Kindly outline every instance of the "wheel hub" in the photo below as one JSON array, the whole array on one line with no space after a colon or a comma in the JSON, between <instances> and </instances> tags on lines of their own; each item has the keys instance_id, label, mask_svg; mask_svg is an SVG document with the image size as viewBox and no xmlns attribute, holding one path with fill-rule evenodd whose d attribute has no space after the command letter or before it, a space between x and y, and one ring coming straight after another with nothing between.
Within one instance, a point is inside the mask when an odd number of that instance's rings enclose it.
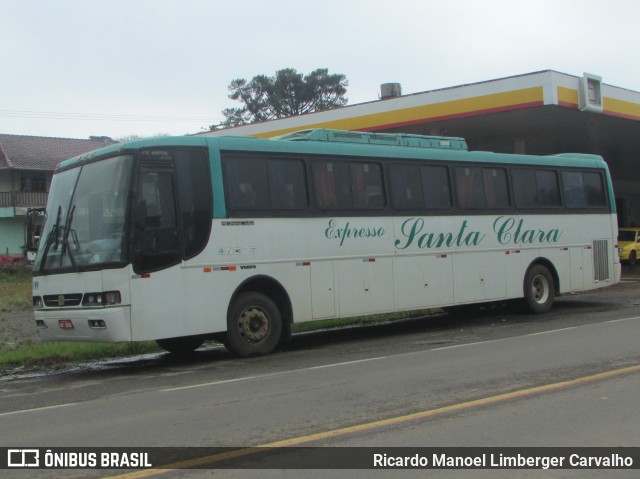
<instances>
[{"instance_id":1,"label":"wheel hub","mask_svg":"<svg viewBox=\"0 0 640 479\"><path fill-rule=\"evenodd\" d=\"M268 335L269 329L269 321L268 317L262 309L257 307L253 307L245 310L242 314L239 321L239 330L241 335L251 342L260 342Z\"/></svg>"},{"instance_id":2,"label":"wheel hub","mask_svg":"<svg viewBox=\"0 0 640 479\"><path fill-rule=\"evenodd\" d=\"M536 302L540 303L544 303L547 299L549 294L549 285L546 277L542 275L537 275L534 279L532 283L532 290L533 296Z\"/></svg>"}]
</instances>

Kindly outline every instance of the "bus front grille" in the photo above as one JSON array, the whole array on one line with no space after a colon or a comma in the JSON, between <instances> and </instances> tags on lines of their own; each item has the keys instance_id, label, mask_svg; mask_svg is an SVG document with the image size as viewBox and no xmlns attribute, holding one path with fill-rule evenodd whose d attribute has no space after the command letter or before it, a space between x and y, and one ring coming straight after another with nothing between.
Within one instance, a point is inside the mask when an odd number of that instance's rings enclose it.
<instances>
[{"instance_id":1,"label":"bus front grille","mask_svg":"<svg viewBox=\"0 0 640 479\"><path fill-rule=\"evenodd\" d=\"M45 306L50 307L67 307L76 306L80 305L82 298L81 292L76 294L45 295L43 299Z\"/></svg>"}]
</instances>

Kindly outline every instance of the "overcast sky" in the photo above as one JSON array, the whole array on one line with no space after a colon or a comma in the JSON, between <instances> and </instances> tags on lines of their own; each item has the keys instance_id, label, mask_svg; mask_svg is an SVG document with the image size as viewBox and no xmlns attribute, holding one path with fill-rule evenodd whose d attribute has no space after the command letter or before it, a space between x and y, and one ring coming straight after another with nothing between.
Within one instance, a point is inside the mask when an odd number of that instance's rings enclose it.
<instances>
[{"instance_id":1,"label":"overcast sky","mask_svg":"<svg viewBox=\"0 0 640 479\"><path fill-rule=\"evenodd\" d=\"M584 72L600 75L606 83L640 92L640 0L225 0L0 0L0 133L81 138L106 135L117 138L129 135L191 134L223 121L222 109L241 105L229 99L227 87L232 79L273 73L288 66L306 74L319 67L347 75L349 105L377 99L380 83L401 82L403 94L413 93L549 69L579 76Z\"/></svg>"}]
</instances>

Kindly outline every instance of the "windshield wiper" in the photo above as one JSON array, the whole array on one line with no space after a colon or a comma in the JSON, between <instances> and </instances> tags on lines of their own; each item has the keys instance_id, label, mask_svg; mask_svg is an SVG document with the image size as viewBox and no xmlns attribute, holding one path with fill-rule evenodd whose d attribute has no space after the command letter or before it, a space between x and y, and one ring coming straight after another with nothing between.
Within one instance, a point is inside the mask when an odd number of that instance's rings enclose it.
<instances>
[{"instance_id":1,"label":"windshield wiper","mask_svg":"<svg viewBox=\"0 0 640 479\"><path fill-rule=\"evenodd\" d=\"M44 270L49 250L55 238L56 244L54 248L57 249L58 245L59 237L58 230L59 230L62 213L62 206L59 204L57 214L56 221L54 225L48 235L45 244L42 257L40 264L40 272L42 273Z\"/></svg>"},{"instance_id":2,"label":"windshield wiper","mask_svg":"<svg viewBox=\"0 0 640 479\"><path fill-rule=\"evenodd\" d=\"M72 249L69 245L69 238L71 231L71 225L76 207L74 204L67 217L65 226L64 227L64 235L62 244L61 255L61 261L66 251L68 252L69 258L75 271L78 271L77 262L76 264L75 258L72 252ZM73 235L76 245L78 244L77 236L74 230Z\"/></svg>"}]
</instances>

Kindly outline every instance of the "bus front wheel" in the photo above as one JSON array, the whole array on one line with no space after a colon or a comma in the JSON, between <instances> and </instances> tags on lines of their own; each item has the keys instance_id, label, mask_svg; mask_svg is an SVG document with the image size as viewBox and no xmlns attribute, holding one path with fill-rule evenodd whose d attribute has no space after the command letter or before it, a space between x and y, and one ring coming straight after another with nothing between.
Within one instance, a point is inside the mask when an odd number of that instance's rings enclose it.
<instances>
[{"instance_id":1,"label":"bus front wheel","mask_svg":"<svg viewBox=\"0 0 640 479\"><path fill-rule=\"evenodd\" d=\"M232 352L243 357L264 355L272 352L279 343L282 332L282 317L279 309L272 299L262 293L242 293L235 300L229 310L227 321L227 329L225 345Z\"/></svg>"},{"instance_id":2,"label":"bus front wheel","mask_svg":"<svg viewBox=\"0 0 640 479\"><path fill-rule=\"evenodd\" d=\"M533 313L538 314L548 312L552 307L555 297L555 289L553 276L544 265L536 264L529 269L525 277L524 284L524 296L527 307Z\"/></svg>"}]
</instances>

